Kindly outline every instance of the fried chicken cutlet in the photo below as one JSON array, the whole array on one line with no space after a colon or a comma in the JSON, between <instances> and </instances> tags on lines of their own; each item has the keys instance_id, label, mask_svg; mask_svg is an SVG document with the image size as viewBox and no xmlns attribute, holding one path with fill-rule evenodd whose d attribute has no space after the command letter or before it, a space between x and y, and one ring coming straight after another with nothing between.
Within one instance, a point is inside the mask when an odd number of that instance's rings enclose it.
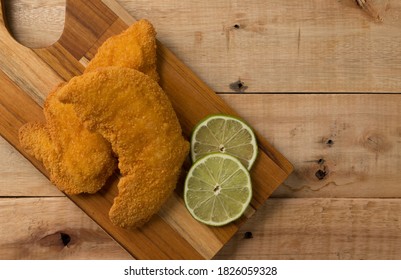
<instances>
[{"instance_id":1,"label":"fried chicken cutlet","mask_svg":"<svg viewBox=\"0 0 401 280\"><path fill-rule=\"evenodd\" d=\"M119 161L118 166L122 175L118 185L119 194L115 199L109 213L111 221L116 225L126 228L131 228L143 225L151 216L157 212L175 187L183 162L189 151L189 143L183 138L181 128L177 117L167 96L157 83L146 75L138 71L128 68L108 67L73 78L66 86L61 89L59 96L61 101L73 106L77 115L85 127L100 134L111 143L112 149L118 157Z\"/></svg>"},{"instance_id":2,"label":"fried chicken cutlet","mask_svg":"<svg viewBox=\"0 0 401 280\"><path fill-rule=\"evenodd\" d=\"M20 142L23 148L41 162L49 172L50 180L62 191L68 194L95 193L104 185L106 180L116 168L117 164L109 143L99 134L95 132L89 132L79 121L71 105L59 103L57 96L61 85L46 98L44 110L46 124L34 123L28 123L21 128L19 134ZM146 72L154 79L158 79L156 68L156 33L152 25L146 20L139 20L121 34L111 37L100 47L99 51L89 64L85 72L95 71L99 67L114 65L137 68Z\"/></svg>"},{"instance_id":3,"label":"fried chicken cutlet","mask_svg":"<svg viewBox=\"0 0 401 280\"><path fill-rule=\"evenodd\" d=\"M145 19L142 19L133 24L126 30L120 34L113 36L108 39L99 47L96 55L89 63L86 68L85 72L89 72L101 67L116 66L125 67L135 69L149 76L156 81L160 79L157 71L156 58L156 32L152 24Z\"/></svg>"},{"instance_id":4,"label":"fried chicken cutlet","mask_svg":"<svg viewBox=\"0 0 401 280\"><path fill-rule=\"evenodd\" d=\"M100 134L88 131L79 121L71 105L61 103L56 96L62 85L61 85L48 96L45 103L44 112L46 120L46 124L34 123L28 123L20 129L20 141L23 148L43 163L44 167L49 171L50 180L62 191L69 194L88 193L94 193L100 189L105 183L107 179L116 168L117 162L112 153L110 145Z\"/></svg>"}]
</instances>

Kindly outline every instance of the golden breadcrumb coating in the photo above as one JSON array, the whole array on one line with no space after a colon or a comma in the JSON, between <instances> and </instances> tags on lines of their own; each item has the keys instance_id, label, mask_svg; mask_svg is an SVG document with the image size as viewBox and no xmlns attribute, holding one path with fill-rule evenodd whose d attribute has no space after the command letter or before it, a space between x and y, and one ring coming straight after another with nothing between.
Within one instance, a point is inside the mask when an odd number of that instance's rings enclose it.
<instances>
[{"instance_id":1,"label":"golden breadcrumb coating","mask_svg":"<svg viewBox=\"0 0 401 280\"><path fill-rule=\"evenodd\" d=\"M183 138L180 124L169 100L165 93L154 80L140 72L129 68L113 67L107 67L72 79L66 86L61 89L59 96L61 102L72 104L78 116L85 127L100 134L111 143L112 149L118 157L119 161L118 166L122 175L118 187L119 192L109 213L111 221L118 226L129 228L140 226L149 220L151 216L157 212L175 187L183 162L189 151L189 143Z\"/></svg>"},{"instance_id":2,"label":"golden breadcrumb coating","mask_svg":"<svg viewBox=\"0 0 401 280\"><path fill-rule=\"evenodd\" d=\"M117 165L109 143L98 133L89 132L79 121L71 105L61 103L58 99L57 96L61 86L47 96L44 108L44 112L47 124L29 123L23 126L19 132L20 143L25 150L43 163L44 167L49 171L50 180L62 191L68 194L89 193L95 193L104 185L107 179L115 169Z\"/></svg>"},{"instance_id":3,"label":"golden breadcrumb coating","mask_svg":"<svg viewBox=\"0 0 401 280\"><path fill-rule=\"evenodd\" d=\"M88 131L81 123L77 117L71 105L60 103L57 96L60 86L47 96L44 108L46 124L31 123L27 124L20 129L20 141L23 148L41 162L49 172L51 181L62 191L68 194L93 193L97 191L104 185L106 180L116 168L117 164L112 152L110 145L100 134ZM140 20L119 35L111 37L100 47L98 52L88 66L85 72L95 71L99 67L115 65L134 68L144 71L157 81L158 77L156 70L156 33L152 25L147 20Z\"/></svg>"},{"instance_id":4,"label":"golden breadcrumb coating","mask_svg":"<svg viewBox=\"0 0 401 280\"><path fill-rule=\"evenodd\" d=\"M95 57L88 64L85 72L89 72L95 70L100 67L113 66L127 67L130 68L135 69L148 75L157 82L159 79L156 63L156 32L152 24L144 18L134 23L126 30L120 34L108 38L99 48Z\"/></svg>"}]
</instances>

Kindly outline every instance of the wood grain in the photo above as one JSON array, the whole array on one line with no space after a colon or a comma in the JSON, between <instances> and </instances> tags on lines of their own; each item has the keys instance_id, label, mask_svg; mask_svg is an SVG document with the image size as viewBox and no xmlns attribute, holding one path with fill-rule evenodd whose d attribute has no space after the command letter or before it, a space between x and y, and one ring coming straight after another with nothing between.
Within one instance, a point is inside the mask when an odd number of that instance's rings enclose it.
<instances>
[{"instance_id":1,"label":"wood grain","mask_svg":"<svg viewBox=\"0 0 401 280\"><path fill-rule=\"evenodd\" d=\"M161 40L186 63L192 67L196 74L218 92L231 92L235 90L250 92L400 92L401 67L399 61L401 54L401 37L396 35L401 33L401 1L368 0L383 20L377 21L368 10L360 8L355 0L331 1L310 0L304 1L290 0L284 2L280 0L224 1L186 1L177 5L176 1L138 1L120 0L121 4L135 17L147 17L155 23ZM240 89L232 83L241 80L245 86Z\"/></svg>"},{"instance_id":2,"label":"wood grain","mask_svg":"<svg viewBox=\"0 0 401 280\"><path fill-rule=\"evenodd\" d=\"M2 75L4 75L14 83L18 87L29 95L34 101L40 105L43 105L43 102L48 92L57 84L62 81L61 77L34 53L34 51L20 44L13 39L6 29L4 25L0 24L0 33L2 37L0 41L0 55ZM32 68L34 65L35 69Z\"/></svg>"},{"instance_id":3,"label":"wood grain","mask_svg":"<svg viewBox=\"0 0 401 280\"><path fill-rule=\"evenodd\" d=\"M132 256L127 252L86 215L66 197L38 198L21 198L17 199L7 198L0 198L0 220L2 224L0 231L0 259L114 259L118 258L125 259L132 259ZM16 230L14 231L7 230L11 228Z\"/></svg>"},{"instance_id":4,"label":"wood grain","mask_svg":"<svg viewBox=\"0 0 401 280\"><path fill-rule=\"evenodd\" d=\"M216 259L229 259L234 256L238 259L307 259L311 260L332 259L401 259L401 203L400 199L346 199L324 198L303 198L277 199L273 198L268 200L261 210L252 217L241 229L238 233L220 252ZM252 238L244 238L250 236L252 233Z\"/></svg>"},{"instance_id":5,"label":"wood grain","mask_svg":"<svg viewBox=\"0 0 401 280\"><path fill-rule=\"evenodd\" d=\"M219 95L238 112L267 139L272 143L294 163L295 171L274 193L273 197L359 197L364 198L387 197L401 197L399 188L401 164L401 112L398 108L401 101L401 95L384 94L339 95L335 94L315 95L293 94L289 95L281 94L271 94L237 95L223 94ZM4 145L3 170L7 168L12 160L7 160L7 155L15 153L9 145ZM20 166L21 159L17 158L14 167L19 166L22 173L30 174L31 170L26 170ZM320 170L325 170L326 174L323 178L317 178L316 173ZM4 173L3 179L13 175Z\"/></svg>"},{"instance_id":6,"label":"wood grain","mask_svg":"<svg viewBox=\"0 0 401 280\"><path fill-rule=\"evenodd\" d=\"M399 220L399 212L388 206L388 202L399 207L399 201L395 199L373 199L379 197L400 197L399 189L400 152L400 126L399 95L305 95L260 94L256 95L222 95L223 99L239 112L243 114L269 141L273 143L294 162L295 172L272 196L277 197L308 197L316 199L274 199L274 207L269 201L252 220L245 224L230 243L225 246L216 258L299 259L311 259L328 258L333 259L346 258L350 259L399 258L398 251L390 251L391 245L401 242L392 222ZM301 212L310 211L309 216L316 223L322 223L323 216L312 215L314 207L319 207L323 202L331 204L331 197L341 198L333 200L336 206L329 211L331 224L325 219L325 224L305 234L295 251L289 246L282 247L276 244L294 243L294 236L284 224L291 225L294 220L287 220L288 216L295 215L294 219L298 219ZM391 143L391 150L376 149L372 150L362 142L365 135L364 131L374 131L381 130L380 136L390 140L381 142ZM375 219L384 218L384 222L374 225L362 211L350 213L345 212L352 204L374 202L371 211L375 213ZM331 170L330 179L322 182L315 177L315 172L320 169L319 158L324 154L325 165L330 164L337 170ZM296 225L291 230L298 233L305 219L299 219ZM11 174L5 177L11 185L19 178ZM375 227L375 233L365 234L366 224ZM252 232L254 237L251 241L243 238L246 231ZM380 248L372 247L377 238L382 238ZM347 220L348 226L336 226L341 219ZM334 235L342 236L342 239L333 245ZM287 212L277 219L276 211ZM384 234L395 234L390 238L380 237ZM334 165L332 157L342 159ZM359 170L351 167L357 163L361 164ZM328 138L333 139L333 144L327 145ZM310 135L316 135L317 140L311 139ZM364 197L369 199L352 199L356 197ZM365 170L363 176L359 175L361 170ZM347 218L343 215L351 215L353 219ZM349 227L355 231L351 236ZM25 169L34 169L27 164ZM290 108L283 111L276 108ZM26 175L33 171L25 170ZM319 199L325 196L329 199ZM274 228L274 232L267 230ZM332 182L326 187L327 182Z\"/></svg>"},{"instance_id":7,"label":"wood grain","mask_svg":"<svg viewBox=\"0 0 401 280\"><path fill-rule=\"evenodd\" d=\"M58 196L62 197L65 195L54 187L45 176L41 173L24 157L2 137L0 137L0 197L23 197L38 196L42 197L53 196L51 197Z\"/></svg>"},{"instance_id":8,"label":"wood grain","mask_svg":"<svg viewBox=\"0 0 401 280\"><path fill-rule=\"evenodd\" d=\"M295 172L273 195L251 220L244 224L235 236L215 258L224 259L400 259L399 213L400 181L400 106L399 95L345 94L340 95L280 94L222 94L222 99L259 129L259 133L295 163ZM118 0L135 18L145 16L154 21L158 31L158 38L184 61L214 90L222 92L233 92L229 85L241 79L248 88L244 92L268 92L303 91L307 88L315 88L317 92L359 91L364 92L400 92L399 33L399 1L374 0L370 1L382 15L384 22L379 22L364 10L358 7L353 0L323 2L318 0L298 1L218 1L189 1L183 2ZM53 0L41 11L42 1L29 1L35 8L17 5L25 0L10 1L10 12L15 4L16 15L10 23L11 30L20 34L19 41L28 45L42 39L42 47L54 42L60 35L45 30L56 30L63 19L59 18L45 24L41 20L39 11L50 15L52 9L64 9L63 0ZM49 195L51 185L34 187L39 191L32 193L29 183L36 184L38 177L45 178L26 162L18 171L24 174L26 183L19 185L20 178L4 169L0 169L2 192L12 196ZM8 160L17 160L18 152L6 143L0 146L1 155L6 154ZM325 161L322 166L329 164L330 177L319 181L315 174L320 168L321 155ZM259 32L248 31L260 17L270 23ZM0 236L10 235L21 229L13 223L8 231L1 231ZM392 144L386 152L379 148L380 138ZM379 141L369 141L370 132L377 132ZM80 220L84 214L73 211L71 219ZM326 145L332 134L337 134L333 145ZM44 258L48 253L43 249L34 258ZM229 28L227 34L231 41L227 41L223 24ZM252 232L253 238L245 239L245 232ZM124 258L124 254L114 254L115 258ZM313 230L306 230L304 225L312 225ZM301 56L297 56L299 38ZM237 22L241 22L239 30L234 27ZM328 57L322 57L328 47ZM316 51L321 61L313 57ZM2 167L8 164L1 160ZM295 239L300 231L300 240ZM250 44L255 51L249 51Z\"/></svg>"},{"instance_id":9,"label":"wood grain","mask_svg":"<svg viewBox=\"0 0 401 280\"><path fill-rule=\"evenodd\" d=\"M188 1L178 4L174 1L118 0L120 4L133 16L137 18L147 17L155 24L159 39L183 60L203 80L217 92L232 92L238 90L234 83L239 80L243 82L245 92L400 92L400 83L401 68L398 62L401 55L401 37L392 35L401 33L401 5L400 1L378 0L368 0L373 11L359 7L355 0L332 1L323 4L320 0L297 1L291 0L284 3L280 0L224 1ZM57 0L47 4L39 3L35 10L27 7L26 0L19 0L9 4L19 21L13 25L14 34L27 45L35 44L38 38L48 38L40 46L45 46L57 39L60 35L57 31L44 34L48 30L62 30L64 0ZM38 20L44 11L53 11L54 22L45 22ZM26 15L20 15L22 8Z\"/></svg>"},{"instance_id":10,"label":"wood grain","mask_svg":"<svg viewBox=\"0 0 401 280\"><path fill-rule=\"evenodd\" d=\"M397 94L278 94L229 95L223 94L222 98L245 117L265 138L282 152L294 163L295 172L274 192L273 197L363 197L367 198L384 197L401 197L400 183L401 179L401 109L401 95Z\"/></svg>"},{"instance_id":11,"label":"wood grain","mask_svg":"<svg viewBox=\"0 0 401 280\"><path fill-rule=\"evenodd\" d=\"M1 110L5 113L0 116L2 127L1 135L34 164L44 175L48 176L42 165L24 152L18 140L18 130L22 124L44 118L40 109L50 89L62 81L67 81L75 75L79 75L84 68L80 63L91 59L99 46L111 35L118 34L129 26L115 12L123 11L116 2L112 5L113 11L106 6L114 1L90 0L92 1L67 1L64 30L57 42L48 47L33 50L25 47L14 41L4 26L0 30L0 36L6 38L3 42L2 48L0 81L3 87L0 93ZM271 194L288 176L292 171L292 164L258 133L259 155L252 171L253 181L253 197L248 215L232 224L216 229L201 225L188 214L184 206L178 208L174 203L183 204L181 188L177 187L177 198L164 205L162 213L153 217L149 223L139 229L127 230L114 226L107 215L117 193L117 176L112 177L101 191L93 195L68 195L70 199L136 258L145 259L188 259L211 258L233 236L240 226ZM217 112L238 115L234 111L169 50L158 41L158 69L160 76L160 84L170 99L180 121L184 136L188 138L195 124L207 115ZM192 228L202 228L204 230L181 232ZM121 13L126 20L126 12ZM28 110L29 105L35 110Z\"/></svg>"},{"instance_id":12,"label":"wood grain","mask_svg":"<svg viewBox=\"0 0 401 280\"><path fill-rule=\"evenodd\" d=\"M13 36L17 41L21 41L26 46L32 48L40 48L51 45L57 41L61 35L64 27L66 0L39 1L23 0L16 1L3 1L3 8L8 25L12 32Z\"/></svg>"}]
</instances>

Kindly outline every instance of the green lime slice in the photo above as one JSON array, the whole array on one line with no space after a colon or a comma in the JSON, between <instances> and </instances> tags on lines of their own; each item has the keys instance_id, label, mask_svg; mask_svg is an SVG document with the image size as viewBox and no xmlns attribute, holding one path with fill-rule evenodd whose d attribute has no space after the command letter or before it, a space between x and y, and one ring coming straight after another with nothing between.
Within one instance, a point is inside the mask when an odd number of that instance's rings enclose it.
<instances>
[{"instance_id":1,"label":"green lime slice","mask_svg":"<svg viewBox=\"0 0 401 280\"><path fill-rule=\"evenodd\" d=\"M222 115L218 114L209 116L198 123L192 134L191 141L191 157L193 162L208 154L217 152L229 154L239 159L244 166L249 170L250 170L257 157L258 149L256 138L251 128L242 120L238 118L226 115Z\"/></svg>"},{"instance_id":2,"label":"green lime slice","mask_svg":"<svg viewBox=\"0 0 401 280\"><path fill-rule=\"evenodd\" d=\"M230 155L221 153L213 153L202 158L196 161L190 169L186 178L184 189L184 199L186 207L194 218L203 223L214 226L221 226L229 223L239 218L244 212L250 203L252 196L252 186L249 172L241 162L236 158Z\"/></svg>"}]
</instances>

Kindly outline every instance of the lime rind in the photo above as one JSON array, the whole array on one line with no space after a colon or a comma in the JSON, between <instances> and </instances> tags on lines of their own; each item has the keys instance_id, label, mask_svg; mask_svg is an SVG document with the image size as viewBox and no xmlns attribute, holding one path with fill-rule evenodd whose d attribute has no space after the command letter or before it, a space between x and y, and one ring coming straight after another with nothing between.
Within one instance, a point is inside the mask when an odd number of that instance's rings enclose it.
<instances>
[{"instance_id":1,"label":"lime rind","mask_svg":"<svg viewBox=\"0 0 401 280\"><path fill-rule=\"evenodd\" d=\"M258 147L255 135L252 128L243 120L237 117L223 114L213 114L215 115L210 115L201 120L194 128L191 137L191 158L193 162L206 155L218 152L228 154L238 158L245 167L250 170L256 160L258 153ZM219 149L222 144L224 144L224 153ZM216 134L212 131L220 131L221 133ZM237 148L241 146L241 150Z\"/></svg>"},{"instance_id":2,"label":"lime rind","mask_svg":"<svg viewBox=\"0 0 401 280\"><path fill-rule=\"evenodd\" d=\"M221 153L212 153L197 160L190 169L185 181L184 192L184 201L187 208L191 215L197 220L208 225L215 226L223 226L241 217L249 205L252 197L252 185L249 172L245 166L236 158L230 155Z\"/></svg>"}]
</instances>

